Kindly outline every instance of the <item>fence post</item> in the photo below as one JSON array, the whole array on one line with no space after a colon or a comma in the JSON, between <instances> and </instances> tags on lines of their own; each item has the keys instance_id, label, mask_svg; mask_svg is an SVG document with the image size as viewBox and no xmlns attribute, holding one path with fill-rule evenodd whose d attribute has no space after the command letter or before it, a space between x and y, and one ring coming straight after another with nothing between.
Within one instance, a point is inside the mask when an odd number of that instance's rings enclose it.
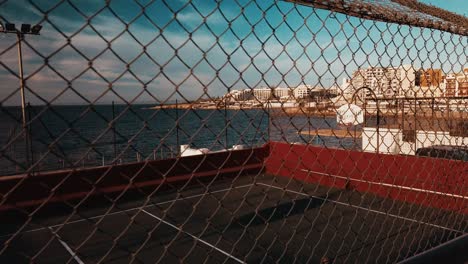
<instances>
[{"instance_id":1,"label":"fence post","mask_svg":"<svg viewBox=\"0 0 468 264\"><path fill-rule=\"evenodd\" d=\"M228 148L228 130L229 122L227 118L227 97L225 97L224 104L224 112L225 128L225 150L229 149ZM230 89L228 89L228 94L230 91Z\"/></svg>"},{"instance_id":2,"label":"fence post","mask_svg":"<svg viewBox=\"0 0 468 264\"><path fill-rule=\"evenodd\" d=\"M114 155L114 159L113 163L117 162L116 161L117 155L116 138L116 133L115 116L115 105L113 100L112 103L112 122L113 140L113 145Z\"/></svg>"},{"instance_id":3,"label":"fence post","mask_svg":"<svg viewBox=\"0 0 468 264\"><path fill-rule=\"evenodd\" d=\"M271 141L271 127L270 129L271 121L270 108L270 104L267 104L267 123L268 121L267 133L268 141Z\"/></svg>"},{"instance_id":4,"label":"fence post","mask_svg":"<svg viewBox=\"0 0 468 264\"><path fill-rule=\"evenodd\" d=\"M32 132L32 128L31 124L28 124L27 127L28 130L27 135L27 139L29 149L25 150L30 152L30 161L31 163L28 165L31 166L34 164L33 147ZM29 102L27 104L27 122L30 122L31 118L31 106Z\"/></svg>"},{"instance_id":5,"label":"fence post","mask_svg":"<svg viewBox=\"0 0 468 264\"><path fill-rule=\"evenodd\" d=\"M176 145L178 150L179 148L180 143L179 140L179 122L178 105L178 101L176 98Z\"/></svg>"}]
</instances>

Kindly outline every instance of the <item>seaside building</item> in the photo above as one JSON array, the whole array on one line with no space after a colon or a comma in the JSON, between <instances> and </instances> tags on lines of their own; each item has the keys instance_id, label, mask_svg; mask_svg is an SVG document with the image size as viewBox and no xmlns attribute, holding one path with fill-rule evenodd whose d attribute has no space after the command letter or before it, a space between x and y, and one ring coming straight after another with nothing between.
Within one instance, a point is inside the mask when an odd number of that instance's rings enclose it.
<instances>
[{"instance_id":1,"label":"seaside building","mask_svg":"<svg viewBox=\"0 0 468 264\"><path fill-rule=\"evenodd\" d=\"M456 96L468 96L468 68L466 68L461 72L457 73L453 73L447 74L443 80L443 81L445 85L445 96L449 97Z\"/></svg>"},{"instance_id":2,"label":"seaside building","mask_svg":"<svg viewBox=\"0 0 468 264\"><path fill-rule=\"evenodd\" d=\"M457 94L457 86L456 77L454 73L449 73L451 74L447 74L444 79L444 83L446 84L445 91L445 96L449 97L452 96L456 96Z\"/></svg>"},{"instance_id":3,"label":"seaside building","mask_svg":"<svg viewBox=\"0 0 468 264\"><path fill-rule=\"evenodd\" d=\"M397 67L370 67L366 69L359 69L353 73L350 79L344 79L341 88L343 94L353 95L359 88L366 87L370 88L375 93L377 97L414 96L419 90L414 86L415 74L414 68L410 65L404 65ZM368 97L372 96L370 91L364 90L357 96L364 96Z\"/></svg>"},{"instance_id":4,"label":"seaside building","mask_svg":"<svg viewBox=\"0 0 468 264\"><path fill-rule=\"evenodd\" d=\"M273 88L261 87L263 88L258 88L251 90L253 91L253 95L257 100L264 101L268 100L272 97L273 93Z\"/></svg>"},{"instance_id":5,"label":"seaside building","mask_svg":"<svg viewBox=\"0 0 468 264\"><path fill-rule=\"evenodd\" d=\"M419 86L426 87L431 87L431 86L435 87L439 86L442 82L442 77L443 75L441 69L424 69L422 70L421 71L421 85Z\"/></svg>"},{"instance_id":6,"label":"seaside building","mask_svg":"<svg viewBox=\"0 0 468 264\"><path fill-rule=\"evenodd\" d=\"M274 88L273 93L275 98L282 99L282 98L286 99L292 96L293 94L293 90L289 88L278 87L280 88Z\"/></svg>"},{"instance_id":7,"label":"seaside building","mask_svg":"<svg viewBox=\"0 0 468 264\"><path fill-rule=\"evenodd\" d=\"M468 96L468 68L465 68L463 72L459 74L457 79L459 94L461 96Z\"/></svg>"},{"instance_id":8,"label":"seaside building","mask_svg":"<svg viewBox=\"0 0 468 264\"><path fill-rule=\"evenodd\" d=\"M253 99L253 90L251 89L244 89L242 90L232 90L224 96L226 98L231 101L245 101Z\"/></svg>"},{"instance_id":9,"label":"seaside building","mask_svg":"<svg viewBox=\"0 0 468 264\"><path fill-rule=\"evenodd\" d=\"M441 69L419 69L420 79L420 85L415 87L415 95L418 97L442 97L445 86L443 79L443 74Z\"/></svg>"},{"instance_id":10,"label":"seaside building","mask_svg":"<svg viewBox=\"0 0 468 264\"><path fill-rule=\"evenodd\" d=\"M310 85L302 85L295 88L284 88L286 87L270 88L266 87L250 89L238 90L232 90L228 93L223 96L231 101L246 101L255 99L260 101L277 100L283 100L298 99L310 97L313 93L318 91L322 93L323 88L314 87Z\"/></svg>"},{"instance_id":11,"label":"seaside building","mask_svg":"<svg viewBox=\"0 0 468 264\"><path fill-rule=\"evenodd\" d=\"M300 99L309 97L313 88L313 86L309 85L299 85L298 87L294 88L293 94L295 99Z\"/></svg>"}]
</instances>

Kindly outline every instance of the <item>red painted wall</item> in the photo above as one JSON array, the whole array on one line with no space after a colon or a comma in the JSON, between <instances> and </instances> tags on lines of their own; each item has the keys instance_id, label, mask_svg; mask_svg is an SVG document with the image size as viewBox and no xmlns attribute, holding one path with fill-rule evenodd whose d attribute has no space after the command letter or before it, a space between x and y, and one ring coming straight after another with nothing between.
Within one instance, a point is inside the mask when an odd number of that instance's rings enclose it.
<instances>
[{"instance_id":1,"label":"red painted wall","mask_svg":"<svg viewBox=\"0 0 468 264\"><path fill-rule=\"evenodd\" d=\"M182 181L189 181L197 177L212 177L259 173L263 170L263 162L268 154L268 145L260 148L215 153L211 154L170 159L100 167L70 170L55 171L25 175L5 176L0 178L0 210L10 209L19 207L40 205L51 202L80 198L90 194L121 192L127 189L140 188Z\"/></svg>"},{"instance_id":2,"label":"red painted wall","mask_svg":"<svg viewBox=\"0 0 468 264\"><path fill-rule=\"evenodd\" d=\"M343 188L351 188L361 192L369 192L387 198L439 208L457 211L468 215L468 162L428 158L413 156L388 155L345 150L275 142L270 142L270 155L265 162L267 172L276 175L288 177L332 187Z\"/></svg>"}]
</instances>

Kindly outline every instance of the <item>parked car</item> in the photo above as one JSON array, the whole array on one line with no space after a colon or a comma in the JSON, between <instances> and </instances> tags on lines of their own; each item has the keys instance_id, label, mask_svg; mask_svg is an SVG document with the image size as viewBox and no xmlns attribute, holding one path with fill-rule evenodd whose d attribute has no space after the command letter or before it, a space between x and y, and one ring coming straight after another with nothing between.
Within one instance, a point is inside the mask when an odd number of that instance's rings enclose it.
<instances>
[{"instance_id":1,"label":"parked car","mask_svg":"<svg viewBox=\"0 0 468 264\"><path fill-rule=\"evenodd\" d=\"M418 156L423 156L437 158L441 158L455 160L468 161L468 147L466 146L454 146L440 145L436 145L434 146L421 148L417 149L416 154Z\"/></svg>"}]
</instances>

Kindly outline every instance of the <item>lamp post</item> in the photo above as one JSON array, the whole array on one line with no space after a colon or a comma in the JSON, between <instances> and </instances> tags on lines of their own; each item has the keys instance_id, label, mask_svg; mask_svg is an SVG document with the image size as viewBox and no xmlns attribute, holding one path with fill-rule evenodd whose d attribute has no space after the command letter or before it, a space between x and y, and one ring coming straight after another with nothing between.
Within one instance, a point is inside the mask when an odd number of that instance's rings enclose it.
<instances>
[{"instance_id":1,"label":"lamp post","mask_svg":"<svg viewBox=\"0 0 468 264\"><path fill-rule=\"evenodd\" d=\"M377 118L376 122L377 128L377 146L376 153L379 154L380 146L379 141L380 135L379 131L380 123L380 115L379 100L377 96L374 91L370 88L366 86L365 86L357 89L353 94L351 102L355 102L356 97L355 99L356 94L362 90L366 89L366 90L370 91L376 101L377 113ZM365 110L364 112L364 118L365 116ZM364 102L365 104L368 102ZM365 126L365 122L364 120L364 124Z\"/></svg>"},{"instance_id":2,"label":"lamp post","mask_svg":"<svg viewBox=\"0 0 468 264\"><path fill-rule=\"evenodd\" d=\"M28 128L26 112L25 85L23 68L22 47L22 42L24 38L24 35L39 35L42 28L42 26L38 24L32 26L32 28L30 24L22 24L20 31L16 28L15 24L10 23L6 23L4 27L0 21L0 33L11 34L16 34L17 38L18 56L19 70L20 88L21 102L22 122L23 130L25 131L26 139L26 156L26 161L28 166L30 165L29 154L30 149L28 132Z\"/></svg>"}]
</instances>

